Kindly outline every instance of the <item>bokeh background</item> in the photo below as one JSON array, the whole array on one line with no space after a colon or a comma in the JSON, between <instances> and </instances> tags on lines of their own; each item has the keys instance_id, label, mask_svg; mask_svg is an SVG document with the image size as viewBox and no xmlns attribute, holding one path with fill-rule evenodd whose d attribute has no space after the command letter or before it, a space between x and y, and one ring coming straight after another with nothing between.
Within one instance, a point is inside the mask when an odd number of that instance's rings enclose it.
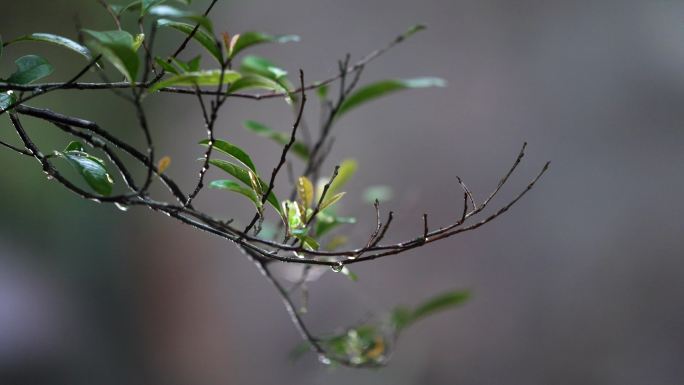
<instances>
[{"instance_id":1,"label":"bokeh background","mask_svg":"<svg viewBox=\"0 0 684 385\"><path fill-rule=\"evenodd\" d=\"M327 167L351 156L361 164L342 209L362 222L349 233L355 244L364 242L373 220L373 210L361 198L365 185L392 185L396 197L384 207L399 213L390 240L401 240L421 231L421 213L431 213L431 224L448 223L461 209L456 175L462 176L479 197L485 197L511 163L523 141L530 142L527 158L496 204L517 193L548 159L553 167L537 188L509 213L481 230L395 257L358 266L358 284L330 272L311 285L311 308L307 318L317 332L330 332L381 309L413 304L441 290L471 288L475 297L463 307L424 321L405 333L390 365L381 371L331 369L318 364L312 354L292 363L287 354L300 340L277 295L249 261L230 244L143 209L122 212L113 207L83 201L46 179L35 162L0 150L0 383L7 384L500 384L676 384L684 379L684 269L683 208L684 122L684 2L661 0L542 1L468 0L358 0L220 1L213 15L217 29L233 33L249 30L302 35L302 43L257 48L293 73L301 67L310 81L334 75L338 61L347 51L356 60L419 21L431 27L369 66L363 81L431 75L448 79L449 88L406 92L371 104L344 118L336 130L336 145ZM147 100L159 152L173 157L170 173L190 188L202 149L194 144L204 133L194 98L164 95ZM87 29L112 29L111 23L95 1L2 1L0 31L5 39L29 32L51 32L73 37L76 14ZM250 150L262 170L272 167L278 155L275 145L244 132L240 121L252 118L285 129L292 115L283 101L252 102L231 100L220 120L218 134ZM96 120L118 134L141 143L130 107L106 92L71 92L48 95L31 104ZM51 80L66 79L82 64L79 56L43 45L18 44L5 51L0 67L4 77L13 71L13 59L25 53L41 53L58 68ZM245 221L250 217L249 204L219 192L206 191L198 201L211 212ZM42 144L60 149L68 141L47 125L26 119L26 125ZM159 53L170 51L181 35L166 30L160 33ZM0 137L14 138L7 121L1 121ZM315 127L317 111L313 105L306 118ZM209 1L197 0L193 7L202 10Z\"/></svg>"}]
</instances>

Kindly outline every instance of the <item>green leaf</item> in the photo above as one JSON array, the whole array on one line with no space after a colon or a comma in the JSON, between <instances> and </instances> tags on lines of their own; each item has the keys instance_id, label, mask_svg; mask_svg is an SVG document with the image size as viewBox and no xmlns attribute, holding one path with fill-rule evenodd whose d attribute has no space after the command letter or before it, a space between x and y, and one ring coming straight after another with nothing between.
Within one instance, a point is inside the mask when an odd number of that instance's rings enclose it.
<instances>
[{"instance_id":1,"label":"green leaf","mask_svg":"<svg viewBox=\"0 0 684 385\"><path fill-rule=\"evenodd\" d=\"M80 142L72 141L65 149L65 151L68 152L72 151L85 152L85 150L83 146Z\"/></svg>"},{"instance_id":2,"label":"green leaf","mask_svg":"<svg viewBox=\"0 0 684 385\"><path fill-rule=\"evenodd\" d=\"M208 70L193 72L179 74L158 82L151 87L148 92L152 93L164 88L174 86L218 86L221 81L221 70L218 69L214 70ZM223 75L223 84L233 83L241 77L240 73L230 70L226 70Z\"/></svg>"},{"instance_id":3,"label":"green leaf","mask_svg":"<svg viewBox=\"0 0 684 385\"><path fill-rule=\"evenodd\" d=\"M4 92L0 93L0 110L5 110L10 107L10 106L16 102L16 98L13 91L7 91L9 92Z\"/></svg>"},{"instance_id":4,"label":"green leaf","mask_svg":"<svg viewBox=\"0 0 684 385\"><path fill-rule=\"evenodd\" d=\"M83 56L89 60L93 59L89 49L78 43L68 38L52 34L44 33L32 33L34 34L25 35L8 42L8 45L18 42L27 41L33 41L49 43L71 50Z\"/></svg>"},{"instance_id":5,"label":"green leaf","mask_svg":"<svg viewBox=\"0 0 684 385\"><path fill-rule=\"evenodd\" d=\"M222 54L220 46L216 42L215 38L203 30L197 30L193 37L197 41L220 63L222 62ZM195 28L195 26L190 24L165 19L161 19L157 21L159 27L168 27L173 28L187 35L191 34Z\"/></svg>"},{"instance_id":6,"label":"green leaf","mask_svg":"<svg viewBox=\"0 0 684 385\"><path fill-rule=\"evenodd\" d=\"M319 243L313 238L307 235L303 234L293 234L296 238L300 240L305 248L309 250L314 251L318 250L320 247Z\"/></svg>"},{"instance_id":7,"label":"green leaf","mask_svg":"<svg viewBox=\"0 0 684 385\"><path fill-rule=\"evenodd\" d=\"M232 84L227 93L234 93L242 90L253 89L263 89L273 91L288 93L290 91L279 83L269 78L256 74L249 74L244 76Z\"/></svg>"},{"instance_id":8,"label":"green leaf","mask_svg":"<svg viewBox=\"0 0 684 385\"><path fill-rule=\"evenodd\" d=\"M145 34L141 33L135 35L133 43L133 48L136 53L143 44L145 40Z\"/></svg>"},{"instance_id":9,"label":"green leaf","mask_svg":"<svg viewBox=\"0 0 684 385\"><path fill-rule=\"evenodd\" d=\"M320 100L324 101L328 98L327 97L329 90L329 85L328 87L327 83L316 88L316 93Z\"/></svg>"},{"instance_id":10,"label":"green leaf","mask_svg":"<svg viewBox=\"0 0 684 385\"><path fill-rule=\"evenodd\" d=\"M299 234L306 234L306 230L303 229L305 223L302 218L302 212L300 209L300 205L296 202L287 200L282 202L281 207L282 211L285 215L287 222L289 233L294 235Z\"/></svg>"},{"instance_id":11,"label":"green leaf","mask_svg":"<svg viewBox=\"0 0 684 385\"><path fill-rule=\"evenodd\" d=\"M166 60L156 57L155 60L156 63L167 72L177 75L181 73L180 71Z\"/></svg>"},{"instance_id":12,"label":"green leaf","mask_svg":"<svg viewBox=\"0 0 684 385\"><path fill-rule=\"evenodd\" d=\"M252 132L264 137L266 137L283 146L289 143L290 137L284 133L273 130L273 129L255 121L248 120L243 123L245 128ZM299 141L295 141L291 148L292 152L302 160L307 161L310 153L308 147L303 143Z\"/></svg>"},{"instance_id":13,"label":"green leaf","mask_svg":"<svg viewBox=\"0 0 684 385\"><path fill-rule=\"evenodd\" d=\"M198 55L193 58L193 59L189 60L186 64L189 72L195 72L200 71L201 65L202 55Z\"/></svg>"},{"instance_id":14,"label":"green leaf","mask_svg":"<svg viewBox=\"0 0 684 385\"><path fill-rule=\"evenodd\" d=\"M198 24L210 33L213 31L212 23L207 17L191 12L178 9L174 7L166 5L157 5L150 8L148 14L154 16L164 18L182 18L189 19Z\"/></svg>"},{"instance_id":15,"label":"green leaf","mask_svg":"<svg viewBox=\"0 0 684 385\"><path fill-rule=\"evenodd\" d=\"M255 192L250 188L245 187L231 180L215 180L210 183L209 187L211 188L232 191L240 194L246 197L252 201L257 209L257 210L261 210L262 205L261 201Z\"/></svg>"},{"instance_id":16,"label":"green leaf","mask_svg":"<svg viewBox=\"0 0 684 385\"><path fill-rule=\"evenodd\" d=\"M285 79L287 72L274 64L274 63L267 59L259 56L250 55L243 58L241 65L240 70L244 72L253 73L277 81ZM290 86L285 88L291 88Z\"/></svg>"},{"instance_id":17,"label":"green leaf","mask_svg":"<svg viewBox=\"0 0 684 385\"><path fill-rule=\"evenodd\" d=\"M213 147L214 148L219 151L236 159L242 163L256 173L256 168L252 160L248 154L243 150L237 146L231 143L224 140L215 140ZM200 144L208 147L209 140L204 140L199 143Z\"/></svg>"},{"instance_id":18,"label":"green leaf","mask_svg":"<svg viewBox=\"0 0 684 385\"><path fill-rule=\"evenodd\" d=\"M65 159L77 170L92 189L99 194L105 196L111 195L114 181L106 170L104 162L100 159L90 155L83 151L83 144L76 142L71 142L63 153L57 153L57 155Z\"/></svg>"},{"instance_id":19,"label":"green leaf","mask_svg":"<svg viewBox=\"0 0 684 385\"><path fill-rule=\"evenodd\" d=\"M396 328L400 330L428 316L454 307L462 304L468 300L471 296L470 291L451 291L433 297L427 300L412 310L402 307L395 309L392 315Z\"/></svg>"},{"instance_id":20,"label":"green leaf","mask_svg":"<svg viewBox=\"0 0 684 385\"><path fill-rule=\"evenodd\" d=\"M251 46L266 43L278 43L297 42L301 39L296 35L285 35L275 36L258 32L245 32L240 35L230 53L231 58L238 54L238 53Z\"/></svg>"},{"instance_id":21,"label":"green leaf","mask_svg":"<svg viewBox=\"0 0 684 385\"><path fill-rule=\"evenodd\" d=\"M336 117L340 117L351 110L373 100L401 90L432 87L446 87L446 81L442 79L433 77L418 78L403 80L387 80L381 81L367 85L359 89L348 97L342 104L338 110Z\"/></svg>"},{"instance_id":22,"label":"green leaf","mask_svg":"<svg viewBox=\"0 0 684 385\"><path fill-rule=\"evenodd\" d=\"M414 321L425 317L440 311L448 309L461 304L468 300L471 296L469 291L453 291L451 292L444 293L427 300L413 310L413 317Z\"/></svg>"},{"instance_id":23,"label":"green leaf","mask_svg":"<svg viewBox=\"0 0 684 385\"><path fill-rule=\"evenodd\" d=\"M248 169L239 166L224 160L212 159L209 163L215 166L231 175L247 186L251 188L252 186ZM281 213L281 209L277 198L272 191L267 198L267 202L279 213ZM268 184L259 178L259 182L261 185L263 191L268 190Z\"/></svg>"},{"instance_id":24,"label":"green leaf","mask_svg":"<svg viewBox=\"0 0 684 385\"><path fill-rule=\"evenodd\" d=\"M401 37L404 39L408 38L414 34L427 28L426 26L421 24L417 24L409 28Z\"/></svg>"},{"instance_id":25,"label":"green leaf","mask_svg":"<svg viewBox=\"0 0 684 385\"><path fill-rule=\"evenodd\" d=\"M137 77L139 66L139 58L136 52L135 45L135 39L129 32L117 30L115 31L95 31L84 29L83 31L89 35L93 39L87 44L93 51L103 55L120 72L132 83Z\"/></svg>"},{"instance_id":26,"label":"green leaf","mask_svg":"<svg viewBox=\"0 0 684 385\"><path fill-rule=\"evenodd\" d=\"M54 69L44 58L36 55L28 55L20 58L15 61L18 69L6 80L10 83L21 84L29 84L35 81L43 78L51 74Z\"/></svg>"},{"instance_id":27,"label":"green leaf","mask_svg":"<svg viewBox=\"0 0 684 385\"><path fill-rule=\"evenodd\" d=\"M332 206L340 200L345 194L346 193L342 192L329 197L328 197L321 203L320 207L320 211L323 211L328 208Z\"/></svg>"},{"instance_id":28,"label":"green leaf","mask_svg":"<svg viewBox=\"0 0 684 385\"><path fill-rule=\"evenodd\" d=\"M331 184L328 191L328 194L333 194L338 191L348 182L358 169L358 163L353 159L347 159L341 163L336 177Z\"/></svg>"}]
</instances>

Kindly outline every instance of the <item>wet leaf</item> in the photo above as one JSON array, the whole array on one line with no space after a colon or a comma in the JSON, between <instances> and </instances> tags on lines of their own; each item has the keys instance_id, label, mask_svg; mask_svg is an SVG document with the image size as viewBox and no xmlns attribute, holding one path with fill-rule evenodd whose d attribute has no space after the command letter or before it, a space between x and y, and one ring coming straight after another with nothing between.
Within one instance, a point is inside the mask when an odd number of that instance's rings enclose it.
<instances>
[{"instance_id":1,"label":"wet leaf","mask_svg":"<svg viewBox=\"0 0 684 385\"><path fill-rule=\"evenodd\" d=\"M0 110L5 110L8 108L17 101L15 95L13 91L7 91L9 92L4 92L0 93Z\"/></svg>"},{"instance_id":2,"label":"wet leaf","mask_svg":"<svg viewBox=\"0 0 684 385\"><path fill-rule=\"evenodd\" d=\"M65 151L57 154L68 161L79 173L90 187L99 194L105 196L111 195L114 181L108 173L105 167L104 161L89 154L83 151L83 144L76 142L71 142Z\"/></svg>"}]
</instances>

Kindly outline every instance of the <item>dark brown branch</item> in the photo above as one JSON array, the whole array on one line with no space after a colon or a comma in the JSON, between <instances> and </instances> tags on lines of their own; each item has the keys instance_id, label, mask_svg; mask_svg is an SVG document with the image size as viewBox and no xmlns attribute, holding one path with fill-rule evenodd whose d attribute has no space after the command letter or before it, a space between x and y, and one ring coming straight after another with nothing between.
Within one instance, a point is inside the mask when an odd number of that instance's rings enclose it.
<instances>
[{"instance_id":1,"label":"dark brown branch","mask_svg":"<svg viewBox=\"0 0 684 385\"><path fill-rule=\"evenodd\" d=\"M303 89L304 87L304 73L300 68L299 75L301 87L300 97L301 97L299 110L291 131L290 140L283 148L279 162L273 170L271 176L268 187L262 197L262 205L266 204L268 197L274 189L275 180L280 170L285 163L289 152L296 140L296 133L302 119L303 113L307 98ZM261 214L257 213L243 232L244 233L248 233L255 225L261 216Z\"/></svg>"}]
</instances>

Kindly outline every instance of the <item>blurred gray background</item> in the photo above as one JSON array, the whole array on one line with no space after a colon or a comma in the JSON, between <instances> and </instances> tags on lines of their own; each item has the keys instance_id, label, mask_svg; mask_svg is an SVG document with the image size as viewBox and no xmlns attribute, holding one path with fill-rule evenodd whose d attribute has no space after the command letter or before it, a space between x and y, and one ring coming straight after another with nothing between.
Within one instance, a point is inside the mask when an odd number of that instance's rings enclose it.
<instances>
[{"instance_id":1,"label":"blurred gray background","mask_svg":"<svg viewBox=\"0 0 684 385\"><path fill-rule=\"evenodd\" d=\"M358 266L359 283L328 273L312 285L310 321L317 332L329 332L353 322L375 309L414 304L438 291L469 287L475 296L466 306L424 321L405 333L390 365L379 371L328 369L309 356L293 363L287 355L300 340L274 290L232 245L140 208L126 212L78 199L44 177L36 163L0 150L0 378L0 383L73 384L602 384L675 384L684 379L684 264L682 167L684 163L684 1L381 0L221 1L213 15L216 29L236 33L247 30L300 34L302 43L257 48L293 73L301 67L310 81L331 76L347 51L357 60L419 21L430 27L369 66L362 81L432 75L448 79L449 88L411 91L375 102L345 117L336 129L336 145L327 168L350 156L361 162L341 212L358 217L361 223L350 234L355 244L364 243L373 221L373 210L361 200L366 185L387 184L395 189L395 199L384 207L398 212L391 240L401 240L421 232L421 213L428 212L434 225L449 223L461 210L457 174L482 198L492 189L513 160L522 142L529 141L528 156L496 204L517 193L548 159L553 167L537 188L504 217L477 231L402 255ZM202 149L193 144L204 135L194 98L164 95L147 100L159 152L173 157L170 173L190 189ZM73 17L78 13L86 29L114 28L95 1L2 1L0 32L6 40L28 32L52 32L74 37ZM221 117L218 134L250 150L262 171L276 163L278 148L243 131L240 121L253 118L285 130L292 118L283 101L253 102L232 100ZM129 106L105 92L72 92L50 95L31 103L102 122L112 131L141 142ZM3 78L13 71L13 60L24 53L40 53L58 67L51 80L65 79L78 70L81 58L45 45L18 44L5 51L0 67ZM207 210L246 222L251 214L245 201L209 190L199 200ZM44 144L60 148L68 141L40 122L27 120L26 125ZM161 31L158 49L166 54L181 37L173 31ZM7 121L2 119L0 138L14 138ZM314 102L307 116L310 126L317 124ZM209 1L197 0L193 7L202 10Z\"/></svg>"}]
</instances>

